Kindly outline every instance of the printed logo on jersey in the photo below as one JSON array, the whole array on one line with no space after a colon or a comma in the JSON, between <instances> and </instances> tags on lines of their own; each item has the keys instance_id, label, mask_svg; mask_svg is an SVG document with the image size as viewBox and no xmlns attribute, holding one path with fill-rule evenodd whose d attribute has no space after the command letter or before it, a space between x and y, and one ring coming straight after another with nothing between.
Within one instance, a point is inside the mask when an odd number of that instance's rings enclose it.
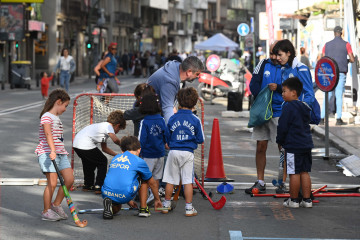
<instances>
[{"instance_id":1,"label":"printed logo on jersey","mask_svg":"<svg viewBox=\"0 0 360 240\"><path fill-rule=\"evenodd\" d=\"M103 194L111 197L115 197L120 199L125 198L126 198L125 194L111 192L109 191L103 191Z\"/></svg>"},{"instance_id":2,"label":"printed logo on jersey","mask_svg":"<svg viewBox=\"0 0 360 240\"><path fill-rule=\"evenodd\" d=\"M161 127L156 124L154 125L152 125L150 129L150 134L154 136L158 136L162 131Z\"/></svg>"},{"instance_id":3,"label":"printed logo on jersey","mask_svg":"<svg viewBox=\"0 0 360 240\"><path fill-rule=\"evenodd\" d=\"M295 77L294 76L291 72L289 75L289 78Z\"/></svg>"},{"instance_id":4,"label":"printed logo on jersey","mask_svg":"<svg viewBox=\"0 0 360 240\"><path fill-rule=\"evenodd\" d=\"M110 165L109 168L119 168L129 170L129 165L131 165L131 164L127 156L125 156L121 155L121 156L113 160Z\"/></svg>"},{"instance_id":5,"label":"printed logo on jersey","mask_svg":"<svg viewBox=\"0 0 360 240\"><path fill-rule=\"evenodd\" d=\"M268 70L264 72L265 77L268 78L270 75L270 70L269 72Z\"/></svg>"}]
</instances>

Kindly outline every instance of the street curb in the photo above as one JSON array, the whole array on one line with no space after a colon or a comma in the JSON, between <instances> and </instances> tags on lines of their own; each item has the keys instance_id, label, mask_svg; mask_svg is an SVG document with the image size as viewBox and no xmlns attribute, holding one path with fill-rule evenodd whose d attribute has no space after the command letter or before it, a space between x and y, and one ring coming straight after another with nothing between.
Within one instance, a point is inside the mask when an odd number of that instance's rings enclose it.
<instances>
[{"instance_id":1,"label":"street curb","mask_svg":"<svg viewBox=\"0 0 360 240\"><path fill-rule=\"evenodd\" d=\"M333 144L334 146L343 152L348 155L353 155L360 156L360 152L359 150L352 146L344 140L337 136L336 136L330 132L329 133L329 143ZM314 133L315 134L320 137L325 138L325 129L322 129L324 128L318 126L314 126L312 129Z\"/></svg>"}]
</instances>

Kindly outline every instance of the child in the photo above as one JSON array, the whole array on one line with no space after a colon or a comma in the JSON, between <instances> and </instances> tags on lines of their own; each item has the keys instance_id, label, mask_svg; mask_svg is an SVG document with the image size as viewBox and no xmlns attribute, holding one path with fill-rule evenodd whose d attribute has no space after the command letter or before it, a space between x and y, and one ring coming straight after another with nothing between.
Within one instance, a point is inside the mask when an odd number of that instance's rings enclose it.
<instances>
[{"instance_id":1,"label":"child","mask_svg":"<svg viewBox=\"0 0 360 240\"><path fill-rule=\"evenodd\" d=\"M40 77L41 75L41 92L44 100L45 99L48 97L49 82L52 81L54 74L53 72L49 78L46 72L41 72Z\"/></svg>"},{"instance_id":2,"label":"child","mask_svg":"<svg viewBox=\"0 0 360 240\"><path fill-rule=\"evenodd\" d=\"M136 99L135 103L133 108L125 111L124 114L124 119L127 120L132 120L134 125L134 136L138 137L139 133L139 129L141 120L143 119L145 115L140 113L139 110L140 103L142 96L146 95L147 94L156 94L155 91L152 86L149 85L145 83L142 83L137 85L134 91L134 95Z\"/></svg>"},{"instance_id":3,"label":"child","mask_svg":"<svg viewBox=\"0 0 360 240\"><path fill-rule=\"evenodd\" d=\"M177 99L179 103L179 111L170 117L168 124L170 135L169 145L170 149L165 167L163 181L167 183L165 191L165 200L163 204L165 208L170 207L171 203L171 197L174 185L178 185L181 177L182 184L184 184L184 191L186 203L185 210L185 216L196 216L197 212L192 205L193 189L193 169L194 151L197 147L197 144L200 144L204 142L204 135L200 119L191 112L198 100L198 92L192 87L188 88L184 88L179 91L177 95ZM168 210L163 210L162 213L168 213Z\"/></svg>"},{"instance_id":4,"label":"child","mask_svg":"<svg viewBox=\"0 0 360 240\"><path fill-rule=\"evenodd\" d=\"M102 193L104 209L103 214L103 219L112 219L114 214L118 212L121 208L121 204L126 203L133 208L137 208L137 204L132 200L138 191L141 183L141 188L145 187L145 191L140 191L140 208L138 216L141 217L150 217L150 212L146 204L146 194L147 186L149 185L155 197L155 208L161 208L162 204L159 197L156 183L145 161L138 157L141 149L140 147L140 143L135 136L126 136L121 139L121 149L123 153L115 156L112 160L109 166L109 170L106 176L104 184L102 188Z\"/></svg>"},{"instance_id":5,"label":"child","mask_svg":"<svg viewBox=\"0 0 360 240\"><path fill-rule=\"evenodd\" d=\"M311 190L311 181L309 173L311 170L312 161L311 150L313 147L313 143L310 128L310 107L306 104L298 100L303 88L302 82L298 78L294 77L293 78L289 78L282 83L282 97L287 104L283 105L282 113L279 119L277 130L277 136L276 141L279 145L279 149L284 148L285 150L285 158L287 169L287 173L290 177L290 198L285 201L283 205L286 207L294 208L298 208L299 206L308 208L312 207L312 202L310 198ZM298 197L300 186L302 187L303 198L299 205Z\"/></svg>"},{"instance_id":6,"label":"child","mask_svg":"<svg viewBox=\"0 0 360 240\"><path fill-rule=\"evenodd\" d=\"M81 159L83 164L84 182L83 191L90 191L94 190L96 194L100 194L101 190L106 174L108 161L106 156L97 148L97 144L100 143L103 152L113 156L118 154L107 146L107 139L110 137L115 144L120 145L120 139L115 135L121 130L125 129L126 125L126 121L124 119L122 111L118 110L110 113L107 119L107 122L98 123L87 126L78 132L75 137L73 143L74 150ZM97 168L97 176L94 184L95 173L94 172Z\"/></svg>"},{"instance_id":7,"label":"child","mask_svg":"<svg viewBox=\"0 0 360 240\"><path fill-rule=\"evenodd\" d=\"M59 168L60 172L64 179L67 189L70 189L74 181L73 172L67 157L68 153L65 149L63 139L63 126L59 116L65 112L70 100L70 98L64 89L57 89L52 91L48 98L40 115L39 138L39 143L35 151L38 156L38 159L41 170L46 176L47 180L47 185L45 188L43 197L44 205L44 209L42 213L42 220L53 221L57 221L68 217L61 206L61 203L64 197L63 189L60 187L55 198L54 202L51 202L57 183L58 176L52 161L56 161Z\"/></svg>"},{"instance_id":8,"label":"child","mask_svg":"<svg viewBox=\"0 0 360 240\"><path fill-rule=\"evenodd\" d=\"M144 159L153 175L153 176L156 181L157 189L159 186L159 179L162 179L164 163L165 145L169 139L169 134L164 118L160 115L161 111L160 103L157 95L153 94L147 94L142 97L139 109L139 112L144 115L146 115L142 121L141 121L138 140L139 139L141 146L141 157ZM152 201L153 197L151 194L148 201Z\"/></svg>"}]
</instances>

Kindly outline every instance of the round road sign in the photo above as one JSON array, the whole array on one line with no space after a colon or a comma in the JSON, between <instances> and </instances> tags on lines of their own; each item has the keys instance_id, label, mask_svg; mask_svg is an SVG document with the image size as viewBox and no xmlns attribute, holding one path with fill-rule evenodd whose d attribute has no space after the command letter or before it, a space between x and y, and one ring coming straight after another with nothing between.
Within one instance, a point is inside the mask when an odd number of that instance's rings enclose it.
<instances>
[{"instance_id":1,"label":"round road sign","mask_svg":"<svg viewBox=\"0 0 360 240\"><path fill-rule=\"evenodd\" d=\"M238 25L237 30L238 34L241 36L245 36L249 34L250 30L249 26L245 23L242 23Z\"/></svg>"},{"instance_id":2,"label":"round road sign","mask_svg":"<svg viewBox=\"0 0 360 240\"><path fill-rule=\"evenodd\" d=\"M331 58L325 56L320 59L317 63L315 69L315 79L316 83L320 90L327 92L334 90L337 85L339 77L339 71L337 63Z\"/></svg>"},{"instance_id":3,"label":"round road sign","mask_svg":"<svg viewBox=\"0 0 360 240\"><path fill-rule=\"evenodd\" d=\"M207 69L212 72L216 71L220 66L220 61L221 61L218 55L214 54L210 55L207 59L206 64Z\"/></svg>"}]
</instances>

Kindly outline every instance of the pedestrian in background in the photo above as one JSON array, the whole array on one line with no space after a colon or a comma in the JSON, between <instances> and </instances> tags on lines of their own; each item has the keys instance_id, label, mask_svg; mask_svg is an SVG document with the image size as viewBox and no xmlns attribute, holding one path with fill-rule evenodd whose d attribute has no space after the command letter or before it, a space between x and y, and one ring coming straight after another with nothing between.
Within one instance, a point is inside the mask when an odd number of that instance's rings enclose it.
<instances>
[{"instance_id":1,"label":"pedestrian in background","mask_svg":"<svg viewBox=\"0 0 360 240\"><path fill-rule=\"evenodd\" d=\"M94 67L94 71L96 75L95 80L96 86L98 83L100 78L101 79L102 79L101 74L102 76L103 70L102 72L101 66L104 60L104 58L108 53L108 51L106 51L102 53L101 58L97 65Z\"/></svg>"},{"instance_id":2,"label":"pedestrian in background","mask_svg":"<svg viewBox=\"0 0 360 240\"><path fill-rule=\"evenodd\" d=\"M142 76L145 78L147 77L148 73L148 58L149 53L147 50L141 57L140 59L142 72Z\"/></svg>"},{"instance_id":3,"label":"pedestrian in background","mask_svg":"<svg viewBox=\"0 0 360 240\"><path fill-rule=\"evenodd\" d=\"M301 62L306 65L310 70L311 67L310 62L308 57L306 56L305 49L306 48L302 47L300 49L301 58L300 56L300 62Z\"/></svg>"},{"instance_id":4,"label":"pedestrian in background","mask_svg":"<svg viewBox=\"0 0 360 240\"><path fill-rule=\"evenodd\" d=\"M290 197L282 204L286 207L293 208L299 208L299 206L307 208L312 208L312 201L310 197L311 191L311 179L309 173L311 170L312 160L311 149L314 147L310 128L310 114L311 108L306 104L298 99L302 91L302 82L296 77L285 80L282 84L282 95L285 102L278 124L276 141L279 145L279 150L284 147L285 151L286 172L290 177ZM300 185L302 189L302 198L300 203L299 195Z\"/></svg>"},{"instance_id":5,"label":"pedestrian in background","mask_svg":"<svg viewBox=\"0 0 360 240\"><path fill-rule=\"evenodd\" d=\"M127 49L125 49L123 54L121 58L121 60L124 71L120 73L123 75L123 72L126 72L126 75L128 75L129 65L129 55L127 51Z\"/></svg>"},{"instance_id":6,"label":"pedestrian in background","mask_svg":"<svg viewBox=\"0 0 360 240\"><path fill-rule=\"evenodd\" d=\"M41 75L41 91L43 99L47 99L48 95L49 84L53 79L54 74L53 72L49 78L46 72L41 72L40 77Z\"/></svg>"},{"instance_id":7,"label":"pedestrian in background","mask_svg":"<svg viewBox=\"0 0 360 240\"><path fill-rule=\"evenodd\" d=\"M116 58L117 48L117 43L111 42L108 47L108 52L103 61L101 65L101 68L103 72L102 79L100 80L98 85L101 85L100 89L100 93L118 93L119 89L118 90L118 86L120 83L116 78L115 73L117 69L117 62Z\"/></svg>"},{"instance_id":8,"label":"pedestrian in background","mask_svg":"<svg viewBox=\"0 0 360 240\"><path fill-rule=\"evenodd\" d=\"M337 85L335 89L336 107L336 125L346 125L346 123L342 121L341 116L342 118L343 95L345 88L346 79L346 75L348 70L348 64L349 62L353 63L355 60L352 50L351 45L347 42L342 39L342 29L340 26L336 26L334 29L335 38L324 45L322 52L322 56L326 56L330 57L335 60L338 66L340 74L339 75L339 80ZM325 99L324 97L323 106L321 109L321 123L324 124L325 110ZM334 92L328 92L328 99L330 100ZM349 56L349 59L346 57Z\"/></svg>"},{"instance_id":9,"label":"pedestrian in background","mask_svg":"<svg viewBox=\"0 0 360 240\"><path fill-rule=\"evenodd\" d=\"M61 56L58 62L53 71L55 73L59 68L60 70L60 86L66 90L68 93L70 83L71 75L75 72L76 66L75 62L72 56L69 55L69 51L67 48L63 48L65 49L62 49Z\"/></svg>"}]
</instances>

